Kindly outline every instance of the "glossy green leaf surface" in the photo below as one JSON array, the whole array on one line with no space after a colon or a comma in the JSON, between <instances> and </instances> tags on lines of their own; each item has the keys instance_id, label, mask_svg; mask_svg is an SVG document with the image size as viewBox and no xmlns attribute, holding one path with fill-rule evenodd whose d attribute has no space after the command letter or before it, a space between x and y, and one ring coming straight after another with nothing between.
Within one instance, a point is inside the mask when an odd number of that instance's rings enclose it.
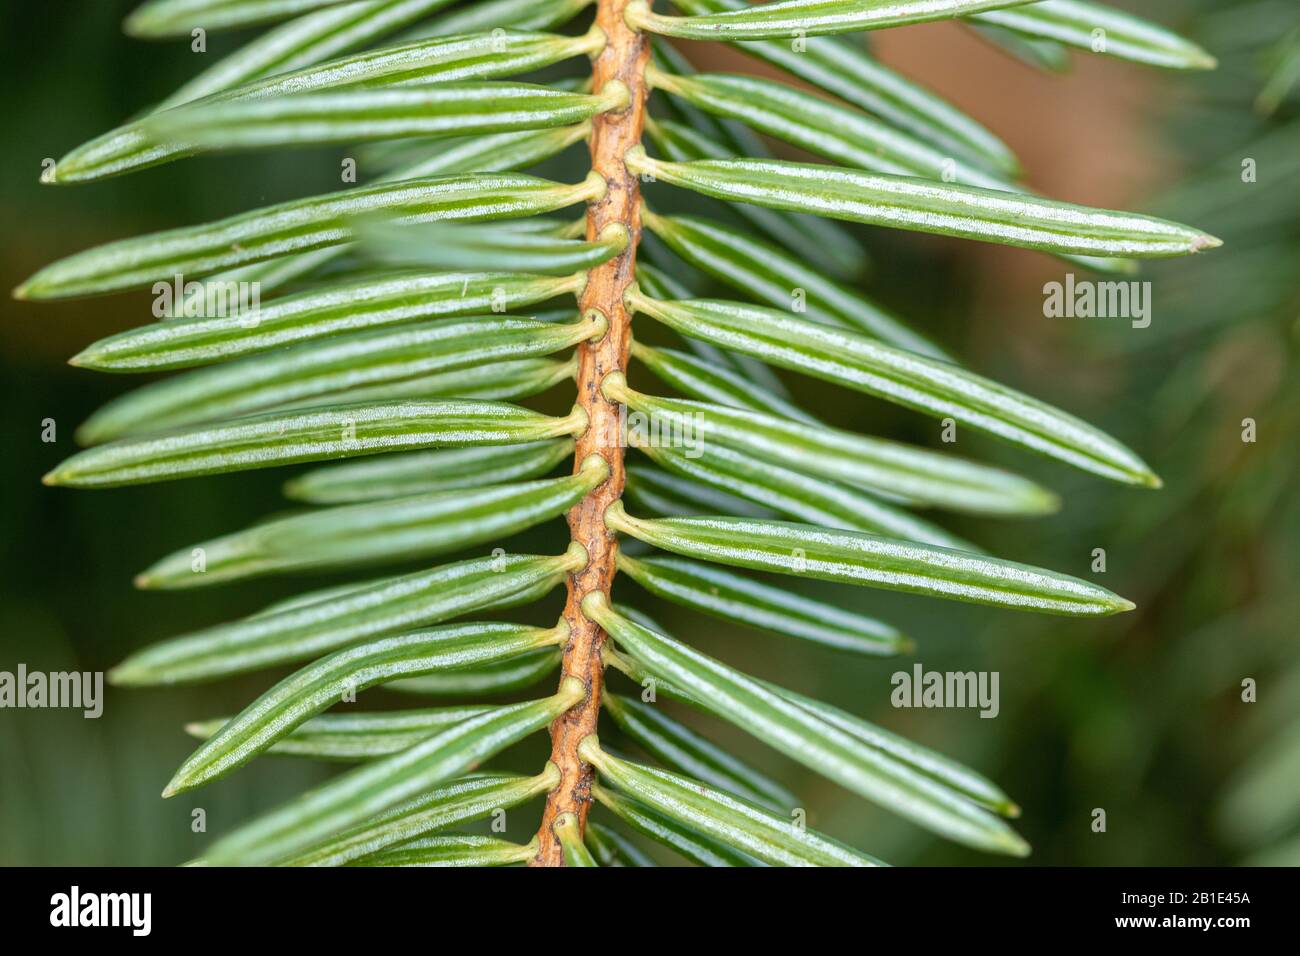
<instances>
[{"instance_id":1,"label":"glossy green leaf surface","mask_svg":"<svg viewBox=\"0 0 1300 956\"><path fill-rule=\"evenodd\" d=\"M477 867L510 865L524 862L536 854L536 844L520 845L494 837L471 835L446 835L419 838L360 859L349 865L368 867Z\"/></svg>"},{"instance_id":2,"label":"glossy green leaf surface","mask_svg":"<svg viewBox=\"0 0 1300 956\"><path fill-rule=\"evenodd\" d=\"M703 73L681 77L661 70L652 70L647 78L652 85L711 113L742 122L756 131L778 138L845 165L882 173L936 179L943 177L946 161L961 181L996 189L1006 182L975 167L964 171L950 155L861 111L774 80L734 73Z\"/></svg>"},{"instance_id":3,"label":"glossy green leaf surface","mask_svg":"<svg viewBox=\"0 0 1300 956\"><path fill-rule=\"evenodd\" d=\"M324 9L298 18L265 33L194 77L164 101L158 109L173 107L268 75L297 70L324 61L399 30L450 4L450 0L357 0L337 9ZM564 23L589 4L588 0L508 0L480 4L426 21L407 39L420 39L429 36L447 36L493 29L505 24L519 30L542 30Z\"/></svg>"},{"instance_id":4,"label":"glossy green leaf surface","mask_svg":"<svg viewBox=\"0 0 1300 956\"><path fill-rule=\"evenodd\" d=\"M701 866L724 867L761 865L755 859L658 812L651 807L627 795L612 791L597 783L592 788L592 795L600 805L606 808L630 828L668 847L689 861Z\"/></svg>"},{"instance_id":5,"label":"glossy green leaf surface","mask_svg":"<svg viewBox=\"0 0 1300 956\"><path fill-rule=\"evenodd\" d=\"M736 40L787 39L796 35L813 36L884 28L951 18L1026 2L1022 0L777 0L746 9L687 17L665 16L651 12L645 0L633 0L626 15L630 24L657 34L690 39Z\"/></svg>"},{"instance_id":6,"label":"glossy green leaf surface","mask_svg":"<svg viewBox=\"0 0 1300 956\"><path fill-rule=\"evenodd\" d=\"M473 774L437 786L422 794L374 816L368 821L320 843L303 853L281 862L284 866L339 866L389 847L453 826L487 816L499 809L509 809L550 790L559 782L559 771L549 762L544 771L533 777L502 774Z\"/></svg>"},{"instance_id":7,"label":"glossy green leaf surface","mask_svg":"<svg viewBox=\"0 0 1300 956\"><path fill-rule=\"evenodd\" d=\"M1000 787L982 775L943 755L914 743L833 706L768 683L768 688L808 711L816 717L932 778L944 786L1005 817L1019 817L1019 809Z\"/></svg>"},{"instance_id":8,"label":"glossy green leaf surface","mask_svg":"<svg viewBox=\"0 0 1300 956\"><path fill-rule=\"evenodd\" d=\"M736 373L752 388L771 395L793 408L792 396L781 378L767 365L752 357L727 351L695 338L683 336L683 343L700 359L720 368ZM638 263L635 275L645 292L655 298L670 299L688 299L694 295L690 288L664 271L646 263ZM812 419L806 413L790 414L790 417Z\"/></svg>"},{"instance_id":9,"label":"glossy green leaf surface","mask_svg":"<svg viewBox=\"0 0 1300 956\"><path fill-rule=\"evenodd\" d=\"M838 729L878 752L882 760L898 764L905 776L917 771L955 796L973 802L1006 818L1014 818L1020 815L1020 808L992 781L947 756L907 740L840 709L766 681L758 682L785 700L806 710L817 719ZM670 680L653 674L637 660L610 650L607 646L602 653L605 662L644 687L652 680L658 693L683 702L704 712L724 716L714 708L714 699L698 697ZM650 630L663 635L663 629L644 615L622 607L615 607L619 613Z\"/></svg>"},{"instance_id":10,"label":"glossy green leaf surface","mask_svg":"<svg viewBox=\"0 0 1300 956\"><path fill-rule=\"evenodd\" d=\"M222 115L222 107L242 108L259 101L275 101L346 87L355 99L368 92L393 88L491 79L518 74L572 57L592 53L605 41L597 31L580 38L502 31L498 34L476 34L444 37L377 49L240 85L208 96L192 104L144 116L87 142L66 154L44 175L43 182L60 184L87 182L151 167L201 152L207 144L201 136L190 142L182 133L202 124L200 116ZM264 126L268 120L263 112L256 112Z\"/></svg>"},{"instance_id":11,"label":"glossy green leaf surface","mask_svg":"<svg viewBox=\"0 0 1300 956\"><path fill-rule=\"evenodd\" d=\"M491 31L506 25L512 29L533 31L548 30L572 20L580 12L593 5L594 0L482 0L476 3L458 6L450 11L417 24L401 35L406 38L418 38L468 32Z\"/></svg>"},{"instance_id":12,"label":"glossy green leaf surface","mask_svg":"<svg viewBox=\"0 0 1300 956\"><path fill-rule=\"evenodd\" d=\"M311 342L206 369L197 370L140 388L104 405L77 430L78 441L88 444L216 420L234 418L293 404L323 404L323 399L351 389L406 381L422 376L511 360L555 354L604 332L604 324L591 321L559 324L513 317L484 315L411 324Z\"/></svg>"},{"instance_id":13,"label":"glossy green leaf surface","mask_svg":"<svg viewBox=\"0 0 1300 956\"><path fill-rule=\"evenodd\" d=\"M404 750L428 736L490 710L484 705L367 713L326 714L309 719L286 736L278 739L265 751L269 754L346 761L367 760ZM202 741L211 738L230 722L230 717L186 724L186 732Z\"/></svg>"},{"instance_id":14,"label":"glossy green leaf surface","mask_svg":"<svg viewBox=\"0 0 1300 956\"><path fill-rule=\"evenodd\" d=\"M509 401L539 394L562 382L573 381L577 367L576 356L571 354L560 358L525 358L474 365L397 381L386 381L373 385L348 388L328 394L329 405L404 399L421 400L449 397L495 401ZM275 406L281 410L316 407L324 403L319 396Z\"/></svg>"},{"instance_id":15,"label":"glossy green leaf surface","mask_svg":"<svg viewBox=\"0 0 1300 956\"><path fill-rule=\"evenodd\" d=\"M912 649L910 639L888 624L797 593L742 576L715 565L667 556L632 557L620 552L617 566L654 595L703 613L749 627L782 634L838 650L871 656L897 654Z\"/></svg>"},{"instance_id":16,"label":"glossy green leaf surface","mask_svg":"<svg viewBox=\"0 0 1300 956\"><path fill-rule=\"evenodd\" d=\"M108 674L112 682L119 685L147 685L195 682L306 659L364 641L434 624L475 611L530 602L560 584L565 574L586 565L585 549L575 545L562 556L505 555L467 560L415 573L356 584L311 595L281 607L165 641L132 654Z\"/></svg>"},{"instance_id":17,"label":"glossy green leaf surface","mask_svg":"<svg viewBox=\"0 0 1300 956\"><path fill-rule=\"evenodd\" d=\"M326 7L338 5L350 0L146 0L124 20L124 30L134 37L155 38L189 35L192 29L200 26L209 31L247 26L296 16Z\"/></svg>"},{"instance_id":18,"label":"glossy green leaf surface","mask_svg":"<svg viewBox=\"0 0 1300 956\"><path fill-rule=\"evenodd\" d=\"M557 650L542 650L498 663L472 667L458 668L421 677L402 679L384 685L385 690L424 696L479 697L486 694L506 693L532 687L559 667L561 653Z\"/></svg>"},{"instance_id":19,"label":"glossy green leaf surface","mask_svg":"<svg viewBox=\"0 0 1300 956\"><path fill-rule=\"evenodd\" d=\"M620 109L626 102L626 93L613 86L597 95L555 90L534 84L488 82L480 83L448 83L400 89L343 89L287 96L227 101L211 105L193 104L146 119L146 133L155 140L191 148L229 150L357 142L414 137L473 135L565 126L580 123L601 112Z\"/></svg>"},{"instance_id":20,"label":"glossy green leaf surface","mask_svg":"<svg viewBox=\"0 0 1300 956\"><path fill-rule=\"evenodd\" d=\"M1029 193L998 174L987 172L977 164L961 163L944 151L876 119L857 109L771 80L738 74L698 74L683 78L655 70L647 80L705 110L746 124L755 130L823 156L845 166L893 176L914 177L1019 194ZM866 329L887 341L928 354L937 354L936 348L870 303L846 310L850 323L862 327L863 319L852 321L854 315L875 319ZM1095 270L1130 273L1136 267L1128 260L1056 253ZM775 303L789 308L789 286ZM846 293L841 292L835 299L845 305Z\"/></svg>"},{"instance_id":21,"label":"glossy green leaf surface","mask_svg":"<svg viewBox=\"0 0 1300 956\"><path fill-rule=\"evenodd\" d=\"M850 279L860 277L867 267L867 259L859 243L837 223L810 215L741 204L733 210L770 238L796 253L805 248L817 248L821 251L823 268L843 278ZM768 155L762 142L735 143L734 129L723 126L704 114L698 115L709 124L706 132L668 119L658 119L652 115L646 117L645 132L657 149L670 159L681 162L708 159L733 159L748 155Z\"/></svg>"},{"instance_id":22,"label":"glossy green leaf surface","mask_svg":"<svg viewBox=\"0 0 1300 956\"><path fill-rule=\"evenodd\" d=\"M572 456L574 443L569 438L517 445L475 447L389 456L349 464L326 466L308 472L286 483L284 491L288 498L313 504L341 504L397 498L410 495L479 487L533 478L547 473Z\"/></svg>"},{"instance_id":23,"label":"glossy green leaf surface","mask_svg":"<svg viewBox=\"0 0 1300 956\"><path fill-rule=\"evenodd\" d=\"M197 74L159 104L158 109L166 109L226 90L266 76L298 70L331 59L389 34L451 4L452 0L366 0L310 13L269 30Z\"/></svg>"},{"instance_id":24,"label":"glossy green leaf surface","mask_svg":"<svg viewBox=\"0 0 1300 956\"><path fill-rule=\"evenodd\" d=\"M794 826L791 820L682 776L617 758L602 750L593 736L584 741L580 754L596 766L602 776L623 791L636 794L638 799L664 815L706 835L773 865L784 866L880 866L881 862L813 831Z\"/></svg>"},{"instance_id":25,"label":"glossy green leaf surface","mask_svg":"<svg viewBox=\"0 0 1300 956\"><path fill-rule=\"evenodd\" d=\"M175 307L161 321L113 335L91 344L70 361L74 365L102 371L131 372L181 368L218 362L333 335L366 331L433 318L470 315L492 311L507 312L581 289L581 276L550 277L511 272L449 273L429 274L412 272L337 283L258 303L254 310L232 315L207 315L208 288L228 302L231 298L219 277L194 285L192 294L171 295ZM187 318L190 308L199 314Z\"/></svg>"},{"instance_id":26,"label":"glossy green leaf surface","mask_svg":"<svg viewBox=\"0 0 1300 956\"><path fill-rule=\"evenodd\" d=\"M953 365L881 344L852 331L825 326L764 307L717 300L692 300L668 303L649 299L632 289L627 300L636 309L681 332L756 357L769 364L787 368L874 395L939 419L948 419L1111 480L1157 488L1161 482L1141 459L1123 444L1077 418L1047 404Z\"/></svg>"},{"instance_id":27,"label":"glossy green leaf surface","mask_svg":"<svg viewBox=\"0 0 1300 956\"><path fill-rule=\"evenodd\" d=\"M625 495L628 499L657 514L670 515L728 514L755 517L776 517L773 512L744 499L682 476L665 471L650 464L635 461L626 467Z\"/></svg>"},{"instance_id":28,"label":"glossy green leaf surface","mask_svg":"<svg viewBox=\"0 0 1300 956\"><path fill-rule=\"evenodd\" d=\"M1104 616L1132 609L1133 604L1110 591L1074 577L1005 560L850 531L835 531L797 523L721 517L648 519L632 518L617 502L605 514L609 527L668 551L691 558L759 570L902 591L983 604L1071 616Z\"/></svg>"},{"instance_id":29,"label":"glossy green leaf surface","mask_svg":"<svg viewBox=\"0 0 1300 956\"><path fill-rule=\"evenodd\" d=\"M199 787L235 770L288 735L313 716L357 692L386 681L455 667L493 662L564 641L568 627L547 629L502 623L456 625L363 643L327 656L293 673L260 696L207 740L180 767L164 792L164 797ZM469 722L483 715L470 715Z\"/></svg>"},{"instance_id":30,"label":"glossy green leaf surface","mask_svg":"<svg viewBox=\"0 0 1300 956\"><path fill-rule=\"evenodd\" d=\"M426 268L441 271L490 269L505 263L524 273L572 277L573 273L584 272L623 252L628 242L627 230L616 223L594 241L566 238L544 233L532 234L515 229L478 226L432 224L368 230L362 244L362 254L384 265Z\"/></svg>"},{"instance_id":31,"label":"glossy green leaf surface","mask_svg":"<svg viewBox=\"0 0 1300 956\"><path fill-rule=\"evenodd\" d=\"M688 396L739 408L749 409L804 422L814 421L810 415L780 396L770 392L751 381L738 371L674 349L650 347L634 340L631 354L662 381Z\"/></svg>"},{"instance_id":32,"label":"glossy green leaf surface","mask_svg":"<svg viewBox=\"0 0 1300 956\"><path fill-rule=\"evenodd\" d=\"M852 485L886 492L908 501L942 507L949 510L989 514L1040 514L1053 512L1060 505L1054 495L1031 482L1004 471L913 446L854 434L824 426L809 428L806 423L763 413L699 402L651 396L630 389L616 379L607 386L607 393L641 413L674 421L686 417L710 440L809 474L819 475Z\"/></svg>"},{"instance_id":33,"label":"glossy green leaf surface","mask_svg":"<svg viewBox=\"0 0 1300 956\"><path fill-rule=\"evenodd\" d=\"M395 141L411 148L422 145L427 154L378 178L380 182L478 172L505 172L526 168L560 152L590 135L590 123L583 123L570 127L495 134L464 139L421 141ZM335 260L352 249L351 243L278 258L214 275L214 280L258 282L263 292L271 291L303 277ZM437 144L436 151L431 151L430 143Z\"/></svg>"},{"instance_id":34,"label":"glossy green leaf surface","mask_svg":"<svg viewBox=\"0 0 1300 956\"><path fill-rule=\"evenodd\" d=\"M648 82L710 113L742 123L756 131L784 141L848 167L897 176L917 177L1000 191L1027 192L1001 174L985 170L981 165L955 159L949 152L879 120L857 108L773 80L741 74L697 74L682 77L654 69L647 74ZM1133 271L1128 261L1073 256L1089 267L1111 271ZM933 355L936 350L898 342L894 343ZM880 319L888 330L899 323L887 315ZM878 336L890 341L890 336L881 331ZM850 317L863 308L847 310Z\"/></svg>"},{"instance_id":35,"label":"glossy green leaf surface","mask_svg":"<svg viewBox=\"0 0 1300 956\"><path fill-rule=\"evenodd\" d=\"M424 448L523 443L573 434L586 428L586 415L579 409L566 418L555 418L503 403L459 401L433 401L344 405L324 410L262 414L208 426L199 426L142 438L126 439L83 451L68 459L44 477L45 484L78 487L111 487L386 452Z\"/></svg>"},{"instance_id":36,"label":"glossy green leaf surface","mask_svg":"<svg viewBox=\"0 0 1300 956\"><path fill-rule=\"evenodd\" d=\"M768 62L809 83L890 122L897 127L958 156L966 156L995 170L1010 174L1019 170L1019 163L1011 149L993 132L942 98L876 61L858 43L833 38L810 37L798 51L786 39L739 44L734 49ZM746 0L684 0L673 5L687 14L696 15L746 9Z\"/></svg>"},{"instance_id":37,"label":"glossy green leaf surface","mask_svg":"<svg viewBox=\"0 0 1300 956\"><path fill-rule=\"evenodd\" d=\"M566 679L559 693L543 700L500 708L435 735L415 747L346 773L244 826L218 841L206 857L215 865L262 865L294 854L468 770L531 733L542 728L580 698L585 691L577 679Z\"/></svg>"},{"instance_id":38,"label":"glossy green leaf surface","mask_svg":"<svg viewBox=\"0 0 1300 956\"><path fill-rule=\"evenodd\" d=\"M189 279L220 270L344 243L355 237L355 220L372 215L386 215L400 222L524 217L555 210L604 195L605 183L594 173L578 185L565 185L517 173L447 176L374 185L278 204L218 221L121 240L70 256L42 269L13 293L19 298L42 299L98 294L154 283L172 283L177 275Z\"/></svg>"},{"instance_id":39,"label":"glossy green leaf surface","mask_svg":"<svg viewBox=\"0 0 1300 956\"><path fill-rule=\"evenodd\" d=\"M1216 247L1222 242L1193 227L1138 214L1093 208L1026 195L899 176L882 175L822 165L769 160L703 160L676 164L647 158L642 147L634 147L625 157L631 171L717 198L760 205L776 209L808 211L833 218L1059 253L1137 258L1178 256Z\"/></svg>"},{"instance_id":40,"label":"glossy green leaf surface","mask_svg":"<svg viewBox=\"0 0 1300 956\"><path fill-rule=\"evenodd\" d=\"M763 773L664 713L663 708L607 691L601 703L622 732L660 761L695 779L781 812L788 812L798 805L798 797Z\"/></svg>"},{"instance_id":41,"label":"glossy green leaf surface","mask_svg":"<svg viewBox=\"0 0 1300 956\"><path fill-rule=\"evenodd\" d=\"M654 108L645 118L645 134L666 157L679 161L710 158L769 157L773 154L764 141L741 123L723 121L674 98L657 97ZM751 222L772 240L796 251L811 243L821 250L824 268L836 275L849 278L859 277L867 272L869 257L854 236L841 224L807 214L778 212L754 207L737 209L738 214ZM664 38L653 39L651 66L686 75L695 73L695 66Z\"/></svg>"},{"instance_id":42,"label":"glossy green leaf surface","mask_svg":"<svg viewBox=\"0 0 1300 956\"><path fill-rule=\"evenodd\" d=\"M692 451L655 444L633 444L662 468L719 490L738 495L786 516L822 526L875 533L967 551L979 549L942 528L853 488L786 468L722 445L704 444Z\"/></svg>"},{"instance_id":43,"label":"glossy green leaf surface","mask_svg":"<svg viewBox=\"0 0 1300 956\"><path fill-rule=\"evenodd\" d=\"M1175 69L1213 69L1216 64L1215 58L1197 45L1158 25L1107 5L1075 0L1042 0L1022 7L981 13L972 19L1028 35L1139 63Z\"/></svg>"},{"instance_id":44,"label":"glossy green leaf surface","mask_svg":"<svg viewBox=\"0 0 1300 956\"><path fill-rule=\"evenodd\" d=\"M356 567L430 557L503 539L566 512L608 477L608 464L593 454L575 475L524 483L432 493L386 501L339 506L259 523L248 529L179 550L161 559L136 578L136 585L143 588L176 589L206 586L270 574ZM203 553L203 572L194 572L194 554Z\"/></svg>"},{"instance_id":45,"label":"glossy green leaf surface","mask_svg":"<svg viewBox=\"0 0 1300 956\"><path fill-rule=\"evenodd\" d=\"M782 309L795 310L822 324L844 325L898 347L950 361L948 354L879 306L821 274L797 257L733 228L700 218L659 216L648 212L642 213L645 224L686 261L757 300Z\"/></svg>"},{"instance_id":46,"label":"glossy green leaf surface","mask_svg":"<svg viewBox=\"0 0 1300 956\"><path fill-rule=\"evenodd\" d=\"M559 153L590 135L590 121L568 127L527 130L464 138L400 141L372 144L371 149L386 147L394 153L401 151L407 156L402 162L385 171L380 179L395 180L471 172L500 172L525 169ZM371 169L377 164L367 160L365 151L360 151L360 163Z\"/></svg>"},{"instance_id":47,"label":"glossy green leaf surface","mask_svg":"<svg viewBox=\"0 0 1300 956\"><path fill-rule=\"evenodd\" d=\"M663 635L619 615L597 594L586 598L582 609L610 633L620 648L643 664L651 673L665 677L694 696L708 700L710 708L779 751L866 798L922 826L958 842L991 852L1023 856L1029 847L1000 820L918 774L905 772L900 766L768 689L765 685Z\"/></svg>"}]
</instances>

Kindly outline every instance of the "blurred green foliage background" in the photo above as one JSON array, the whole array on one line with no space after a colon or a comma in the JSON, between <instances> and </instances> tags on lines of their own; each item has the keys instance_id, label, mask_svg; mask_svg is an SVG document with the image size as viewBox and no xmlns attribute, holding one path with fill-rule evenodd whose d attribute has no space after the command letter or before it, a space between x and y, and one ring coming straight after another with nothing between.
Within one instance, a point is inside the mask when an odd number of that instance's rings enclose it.
<instances>
[{"instance_id":1,"label":"blurred green foliage background","mask_svg":"<svg viewBox=\"0 0 1300 956\"><path fill-rule=\"evenodd\" d=\"M1296 374L1296 320L1300 312L1300 109L1286 90L1256 100L1287 55L1297 57L1300 14L1291 0L1142 3L1142 13L1188 32L1221 58L1221 69L1205 76L1169 75L1083 55L1065 76L1034 71L950 24L886 32L870 41L884 60L941 91L1005 136L1026 160L1030 182L1059 198L1154 212L1197 224L1227 242L1215 253L1144 268L1155 294L1153 325L1137 330L1122 321L1043 318L1042 284L1063 278L1059 262L1027 252L861 229L875 265L864 286L986 374L1077 413L1130 443L1166 480L1160 493L1113 487L962 434L956 451L1019 469L1062 492L1061 514L1035 522L958 521L951 526L999 555L1089 577L1093 548L1106 549L1105 585L1138 602L1137 612L1093 623L1026 616L867 591L825 588L821 593L904 626L921 644L915 659L931 670L998 670L1002 712L892 710L889 676L914 660L854 660L642 601L672 632L746 670L822 697L968 762L1001 783L1026 811L1018 826L1036 850L1028 863L1094 865L1300 863L1300 503L1296 498L1300 397ZM171 594L134 593L130 577L168 550L243 526L286 505L277 493L285 473L264 472L132 489L86 492L42 488L38 476L73 451L72 429L129 382L67 368L65 358L92 340L150 318L144 293L37 306L6 301L0 325L5 549L0 574L0 670L106 670L132 648L239 615L327 580L281 580ZM89 187L38 187L41 164L162 97L198 68L186 42L152 46L124 39L118 27L129 0L63 0L46 4L7 4L0 16L6 110L0 165L0 282L9 289L45 262L100 242L338 188L338 151L196 159ZM211 788L163 802L157 792L193 745L180 729L186 720L234 712L275 679L264 674L196 688L109 692L102 719L62 710L0 711L0 864L173 864L196 854L210 837L192 831L192 811L202 807L213 835L326 777L330 768L266 757ZM939 841L807 772L726 726L695 722L804 794L811 823L894 863L1003 863ZM792 392L832 423L941 447L937 423L790 377ZM506 754L501 765L532 771L545 756L541 738ZM565 531L559 522L511 541L511 548L548 550ZM733 70L741 64L705 44L686 51L698 64ZM511 830L532 830L533 809L511 811ZM233 47L239 37L212 36L208 58ZM1244 679L1257 682L1258 702L1242 702ZM56 422L57 442L41 442L44 420ZM1092 831L1094 809L1106 810L1106 833ZM1241 441L1245 418L1256 421L1257 441ZM1256 181L1242 181L1245 159L1255 160ZM668 187L657 187L655 202L672 207ZM558 595L534 619L559 610Z\"/></svg>"}]
</instances>

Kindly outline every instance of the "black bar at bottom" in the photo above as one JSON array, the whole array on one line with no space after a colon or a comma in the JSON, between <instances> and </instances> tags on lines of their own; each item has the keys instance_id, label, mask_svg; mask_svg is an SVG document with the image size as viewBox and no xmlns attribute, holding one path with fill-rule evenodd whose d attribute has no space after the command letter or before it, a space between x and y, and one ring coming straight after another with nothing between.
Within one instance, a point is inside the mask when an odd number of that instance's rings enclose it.
<instances>
[{"instance_id":1,"label":"black bar at bottom","mask_svg":"<svg viewBox=\"0 0 1300 956\"><path fill-rule=\"evenodd\" d=\"M1256 930L1282 931L1294 926L1294 911L1283 913L1294 895L1294 870L1261 869L1044 869L1003 867L987 869L791 870L624 870L601 876L575 871L408 869L397 870L47 869L0 869L0 909L7 941L16 942L29 935L113 938L128 945L138 939L214 944L248 941L330 945L412 941L409 932L432 945L464 945L466 933L480 933L484 942L543 941L556 925L645 934L696 944L714 934L729 938L748 929L764 934L780 924L805 932L842 928L882 941L901 931L926 941L991 942L1055 938L1201 938L1225 944Z\"/></svg>"}]
</instances>

